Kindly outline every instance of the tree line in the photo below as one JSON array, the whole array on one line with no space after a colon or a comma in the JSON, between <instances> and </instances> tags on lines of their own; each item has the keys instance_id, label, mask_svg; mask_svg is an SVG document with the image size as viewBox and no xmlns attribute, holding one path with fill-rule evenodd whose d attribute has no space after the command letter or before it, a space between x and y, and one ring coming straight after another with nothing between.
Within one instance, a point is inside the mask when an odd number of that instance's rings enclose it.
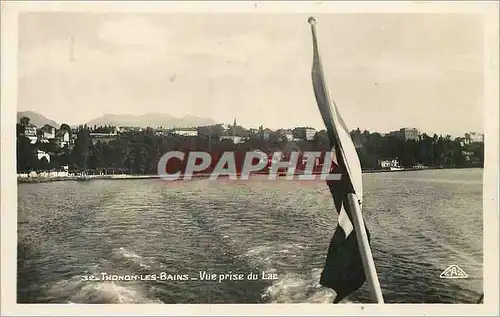
<instances>
[{"instance_id":1,"label":"tree line","mask_svg":"<svg viewBox=\"0 0 500 317\"><path fill-rule=\"evenodd\" d=\"M198 128L198 137L185 137L173 133L159 134L152 128L137 131L125 132L108 139L93 138L90 133L94 131L112 131L111 127L93 127L81 126L74 132L64 123L60 129L69 129L69 133L74 133L74 145L61 148L55 141L31 143L25 135L24 130L29 120L23 119L17 125L17 169L19 173L37 170L59 169L63 166L69 166L70 171L91 170L104 173L119 172L138 174L156 174L157 164L162 155L169 151L206 151L214 153L221 153L225 151L251 151L257 149L267 153L275 151L324 151L329 149L328 137L324 130L318 131L312 140L288 141L280 131L271 132L268 139L264 139L260 133L248 133L245 142L235 145L232 140L221 138L227 134L221 125ZM419 164L431 167L439 166L448 167L483 167L484 143L475 143L462 146L459 139L434 135L430 136L423 134L420 140L404 140L394 136L386 136L357 129L351 132L351 136L356 146L362 167L366 169L379 169L379 160L397 158L403 167L410 167ZM37 149L50 154L50 160L37 158ZM239 130L237 127L229 128Z\"/></svg>"}]
</instances>

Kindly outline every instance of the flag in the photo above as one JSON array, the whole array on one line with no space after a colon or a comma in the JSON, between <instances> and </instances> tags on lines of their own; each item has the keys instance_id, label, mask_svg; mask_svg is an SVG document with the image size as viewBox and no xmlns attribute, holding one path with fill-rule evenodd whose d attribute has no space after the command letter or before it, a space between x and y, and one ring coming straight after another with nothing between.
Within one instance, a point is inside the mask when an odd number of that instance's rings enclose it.
<instances>
[{"instance_id":1,"label":"flag","mask_svg":"<svg viewBox=\"0 0 500 317\"><path fill-rule=\"evenodd\" d=\"M333 303L337 303L348 295L362 286L366 279L359 249L348 199L348 194L352 193L356 196L361 209L363 193L361 167L359 159L348 129L341 117L334 101L330 98L323 74L323 70L319 53L315 27L316 21L311 17L308 21L311 25L313 44L313 54L312 79L315 97L328 134L331 148L335 159L331 173L338 173L342 174L340 181L326 181L334 201L335 208L338 214L338 224L329 246L325 263L320 280L320 285L333 289L337 295ZM368 240L370 236L367 228Z\"/></svg>"}]
</instances>

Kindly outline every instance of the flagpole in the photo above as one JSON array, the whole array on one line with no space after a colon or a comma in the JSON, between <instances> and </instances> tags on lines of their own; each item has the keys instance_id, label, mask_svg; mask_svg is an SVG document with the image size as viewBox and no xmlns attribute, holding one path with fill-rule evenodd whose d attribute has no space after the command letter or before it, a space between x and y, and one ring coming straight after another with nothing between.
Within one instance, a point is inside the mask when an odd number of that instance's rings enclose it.
<instances>
[{"instance_id":1,"label":"flagpole","mask_svg":"<svg viewBox=\"0 0 500 317\"><path fill-rule=\"evenodd\" d=\"M360 205L355 194L349 192L348 197L354 227L357 239L359 249L367 282L370 292L373 301L377 303L384 303L383 296L372 254L367 235L366 229L362 215Z\"/></svg>"},{"instance_id":2,"label":"flagpole","mask_svg":"<svg viewBox=\"0 0 500 317\"><path fill-rule=\"evenodd\" d=\"M384 303L383 297L378 277L370 247L367 233L361 211L360 204L357 197L354 193L349 193L347 196L350 207L353 223L355 230L359 249L367 284L373 301L377 303ZM329 104L327 108L320 106L320 110L329 134L330 138L336 138L337 133L332 115L332 110L330 107L331 101L327 100L328 104ZM318 69L314 70L321 76L322 82L324 82L321 64L317 46L316 31L315 27L316 21L312 16L308 20L311 27L313 38L314 53L317 63ZM324 92L327 99L330 99L326 90Z\"/></svg>"}]
</instances>

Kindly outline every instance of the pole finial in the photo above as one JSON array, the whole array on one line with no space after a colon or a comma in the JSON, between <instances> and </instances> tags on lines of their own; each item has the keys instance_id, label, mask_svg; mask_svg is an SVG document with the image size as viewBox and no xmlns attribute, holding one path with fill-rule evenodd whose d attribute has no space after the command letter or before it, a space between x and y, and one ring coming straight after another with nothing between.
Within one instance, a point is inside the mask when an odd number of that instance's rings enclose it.
<instances>
[{"instance_id":1,"label":"pole finial","mask_svg":"<svg viewBox=\"0 0 500 317\"><path fill-rule=\"evenodd\" d=\"M315 18L311 16L311 17L308 18L308 23L312 24L313 25L317 24L316 23L316 22Z\"/></svg>"}]
</instances>

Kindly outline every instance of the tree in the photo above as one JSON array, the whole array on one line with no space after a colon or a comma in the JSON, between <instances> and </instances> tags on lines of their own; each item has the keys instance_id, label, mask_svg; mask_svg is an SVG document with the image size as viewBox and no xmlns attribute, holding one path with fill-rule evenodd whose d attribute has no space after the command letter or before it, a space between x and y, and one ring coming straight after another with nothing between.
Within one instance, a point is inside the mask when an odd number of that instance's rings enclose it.
<instances>
[{"instance_id":1,"label":"tree","mask_svg":"<svg viewBox=\"0 0 500 317\"><path fill-rule=\"evenodd\" d=\"M198 127L198 137L185 137L174 134L164 135L156 135L154 130L150 128L143 131L128 132L120 134L108 142L99 141L93 144L88 126L78 126L74 147L71 149L67 147L61 149L55 142L31 144L30 140L24 136L24 124L29 124L29 118L21 119L16 126L17 146L17 171L27 171L41 167L46 168L68 165L78 169L124 169L134 173L156 173L157 163L164 153L175 150L186 151L210 151L216 153L227 151L252 151L258 149L265 152L280 151L326 151L330 150L330 143L326 130L319 130L312 141L303 140L291 142L286 141L281 131L271 133L268 141L262 138L263 126L259 127L261 134L251 133L243 144L234 144L232 140L220 140L220 137L226 134L221 124ZM401 165L409 167L419 163L428 166L444 165L448 167L481 166L484 158L484 143L477 143L461 146L459 138L453 140L449 137L421 135L420 140L406 140L393 136L383 136L377 133L362 132L359 128L350 132L355 144L362 168L377 168L378 160L399 158ZM44 164L37 159L36 150L41 150L51 155L50 163ZM97 132L108 133L113 131L113 127L107 125L95 128ZM62 124L60 130L71 130L67 124ZM469 152L470 161L467 161L462 151ZM295 134L303 132L303 128L295 128ZM238 133L234 126L232 132Z\"/></svg>"},{"instance_id":2,"label":"tree","mask_svg":"<svg viewBox=\"0 0 500 317\"><path fill-rule=\"evenodd\" d=\"M16 126L16 135L19 139L19 137L24 135L25 133L25 128L21 123L17 123Z\"/></svg>"},{"instance_id":3,"label":"tree","mask_svg":"<svg viewBox=\"0 0 500 317\"><path fill-rule=\"evenodd\" d=\"M30 118L26 117L21 117L20 120L21 125L23 125L25 127L29 125L30 123Z\"/></svg>"},{"instance_id":4,"label":"tree","mask_svg":"<svg viewBox=\"0 0 500 317\"><path fill-rule=\"evenodd\" d=\"M330 142L326 131L325 130L321 130L315 133L314 139L315 147L319 150L329 150L330 146Z\"/></svg>"},{"instance_id":5,"label":"tree","mask_svg":"<svg viewBox=\"0 0 500 317\"><path fill-rule=\"evenodd\" d=\"M473 153L475 160L474 164L481 166L481 167L484 166L484 143L480 142L482 143L477 143L473 144L472 150L474 154Z\"/></svg>"},{"instance_id":6,"label":"tree","mask_svg":"<svg viewBox=\"0 0 500 317\"><path fill-rule=\"evenodd\" d=\"M70 166L72 163L71 156L71 152L68 146L66 145L65 147L61 149L60 155L59 158L59 162L61 166Z\"/></svg>"},{"instance_id":7,"label":"tree","mask_svg":"<svg viewBox=\"0 0 500 317\"><path fill-rule=\"evenodd\" d=\"M60 130L64 130L71 134L71 128L68 124L64 123L62 125L61 123Z\"/></svg>"},{"instance_id":8,"label":"tree","mask_svg":"<svg viewBox=\"0 0 500 317\"><path fill-rule=\"evenodd\" d=\"M92 144L90 137L90 132L88 128L84 127L79 127L77 134L77 136L73 150L73 162L78 168L83 170L87 169L88 158L89 154Z\"/></svg>"},{"instance_id":9,"label":"tree","mask_svg":"<svg viewBox=\"0 0 500 317\"><path fill-rule=\"evenodd\" d=\"M102 141L97 141L89 150L90 150L89 154L88 165L90 169L101 169L104 167L103 146L101 142Z\"/></svg>"},{"instance_id":10,"label":"tree","mask_svg":"<svg viewBox=\"0 0 500 317\"><path fill-rule=\"evenodd\" d=\"M37 158L36 157L36 150L34 146L33 146L28 138L20 135L17 139L16 150L17 171L22 172L29 171L35 168Z\"/></svg>"},{"instance_id":11,"label":"tree","mask_svg":"<svg viewBox=\"0 0 500 317\"><path fill-rule=\"evenodd\" d=\"M38 164L38 169L42 170L46 170L50 168L50 164L48 160L44 155L39 161Z\"/></svg>"}]
</instances>

